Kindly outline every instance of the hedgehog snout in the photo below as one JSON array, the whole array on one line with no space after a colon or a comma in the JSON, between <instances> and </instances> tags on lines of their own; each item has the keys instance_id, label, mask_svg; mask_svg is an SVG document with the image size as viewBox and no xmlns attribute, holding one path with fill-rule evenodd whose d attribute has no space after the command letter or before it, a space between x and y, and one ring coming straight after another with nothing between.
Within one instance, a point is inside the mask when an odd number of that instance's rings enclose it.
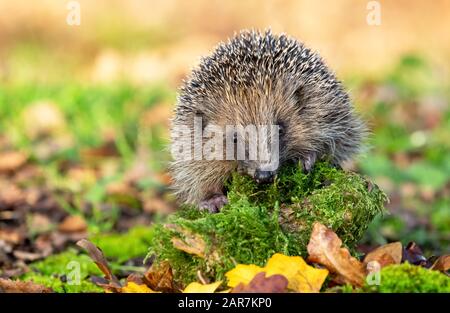
<instances>
[{"instance_id":1,"label":"hedgehog snout","mask_svg":"<svg viewBox=\"0 0 450 313\"><path fill-rule=\"evenodd\" d=\"M273 171L266 171L257 169L254 174L253 177L255 181L259 184L263 184L272 183L274 179L275 175L275 172Z\"/></svg>"}]
</instances>

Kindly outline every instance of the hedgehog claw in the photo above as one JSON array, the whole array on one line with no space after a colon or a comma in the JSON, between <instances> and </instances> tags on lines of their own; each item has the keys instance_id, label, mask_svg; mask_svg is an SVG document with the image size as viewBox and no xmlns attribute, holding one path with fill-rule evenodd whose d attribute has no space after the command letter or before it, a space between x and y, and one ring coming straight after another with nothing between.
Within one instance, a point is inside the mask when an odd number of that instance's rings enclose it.
<instances>
[{"instance_id":1,"label":"hedgehog claw","mask_svg":"<svg viewBox=\"0 0 450 313\"><path fill-rule=\"evenodd\" d=\"M222 194L215 194L209 198L200 202L200 209L204 210L208 210L211 213L218 213L223 206L228 203L228 200L226 196Z\"/></svg>"},{"instance_id":2,"label":"hedgehog claw","mask_svg":"<svg viewBox=\"0 0 450 313\"><path fill-rule=\"evenodd\" d=\"M309 153L303 160L303 168L306 173L307 173L311 172L312 168L313 168L317 158L316 153Z\"/></svg>"}]
</instances>

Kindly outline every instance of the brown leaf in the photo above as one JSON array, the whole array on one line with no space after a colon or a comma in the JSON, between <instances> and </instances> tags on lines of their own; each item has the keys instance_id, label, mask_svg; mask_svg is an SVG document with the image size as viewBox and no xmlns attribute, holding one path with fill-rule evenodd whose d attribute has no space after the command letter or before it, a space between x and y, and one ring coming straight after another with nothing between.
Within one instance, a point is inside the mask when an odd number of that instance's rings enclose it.
<instances>
[{"instance_id":1,"label":"brown leaf","mask_svg":"<svg viewBox=\"0 0 450 313\"><path fill-rule=\"evenodd\" d=\"M14 257L21 260L26 261L35 261L44 257L46 256L42 253L37 253L25 251L18 250L14 250L13 253Z\"/></svg>"},{"instance_id":2,"label":"brown leaf","mask_svg":"<svg viewBox=\"0 0 450 313\"><path fill-rule=\"evenodd\" d=\"M144 275L143 280L148 287L155 291L168 292L174 292L175 290L173 282L173 276L172 269L170 265L166 260L158 264L153 264L147 271Z\"/></svg>"},{"instance_id":3,"label":"brown leaf","mask_svg":"<svg viewBox=\"0 0 450 313\"><path fill-rule=\"evenodd\" d=\"M86 230L87 228L87 224L83 217L82 217L78 215L70 215L72 216L67 216L61 223L58 227L59 231L67 233L82 232Z\"/></svg>"},{"instance_id":4,"label":"brown leaf","mask_svg":"<svg viewBox=\"0 0 450 313\"><path fill-rule=\"evenodd\" d=\"M402 257L402 253L403 251L401 242L395 242L393 243L386 244L377 248L366 255L364 259L364 265L366 265L370 262L375 261L379 263L381 268L382 268L388 265L395 264L400 264Z\"/></svg>"},{"instance_id":5,"label":"brown leaf","mask_svg":"<svg viewBox=\"0 0 450 313\"><path fill-rule=\"evenodd\" d=\"M24 194L22 190L16 185L9 182L0 182L0 206L3 207L12 207L17 205L23 202L24 198Z\"/></svg>"},{"instance_id":6,"label":"brown leaf","mask_svg":"<svg viewBox=\"0 0 450 313\"><path fill-rule=\"evenodd\" d=\"M339 281L357 286L362 286L365 278L365 270L363 264L355 258L351 256L347 248L341 248L342 242L340 238L330 229L317 222L313 225L313 229L307 249L309 254L308 261L318 263L324 265L329 271L336 274Z\"/></svg>"},{"instance_id":7,"label":"brown leaf","mask_svg":"<svg viewBox=\"0 0 450 313\"><path fill-rule=\"evenodd\" d=\"M187 253L190 254L196 255L202 258L205 258L206 243L200 235L192 233L192 232L177 225L173 224L168 224L164 226L169 229L174 230L184 237L183 238L177 237L172 237L171 241L174 247Z\"/></svg>"},{"instance_id":8,"label":"brown leaf","mask_svg":"<svg viewBox=\"0 0 450 313\"><path fill-rule=\"evenodd\" d=\"M278 275L278 274L267 277L265 272L261 272L256 274L252 280L246 285L241 283L232 289L231 293L280 293L285 292L288 285L288 280L282 275Z\"/></svg>"},{"instance_id":9,"label":"brown leaf","mask_svg":"<svg viewBox=\"0 0 450 313\"><path fill-rule=\"evenodd\" d=\"M16 229L0 229L0 240L2 240L6 242L11 244L16 245L20 243L24 240L25 235L22 230L18 228Z\"/></svg>"},{"instance_id":10,"label":"brown leaf","mask_svg":"<svg viewBox=\"0 0 450 313\"><path fill-rule=\"evenodd\" d=\"M27 161L28 157L28 156L23 153L15 151L8 151L6 152L0 153L0 173L11 172L15 171L21 167Z\"/></svg>"},{"instance_id":11,"label":"brown leaf","mask_svg":"<svg viewBox=\"0 0 450 313\"><path fill-rule=\"evenodd\" d=\"M418 245L414 242L409 242L407 246L405 247L403 251L402 262L407 262L411 264L416 265L427 267L431 266L430 262L428 262L426 257L424 256L422 251Z\"/></svg>"},{"instance_id":12,"label":"brown leaf","mask_svg":"<svg viewBox=\"0 0 450 313\"><path fill-rule=\"evenodd\" d=\"M119 152L118 151L115 143L114 140L108 140L101 146L93 148L90 148L82 149L80 153L83 158L88 159L97 159L109 157L115 157L119 156Z\"/></svg>"},{"instance_id":13,"label":"brown leaf","mask_svg":"<svg viewBox=\"0 0 450 313\"><path fill-rule=\"evenodd\" d=\"M142 275L138 273L132 273L126 278L126 282L133 282L138 285L141 285L145 284L144 280Z\"/></svg>"},{"instance_id":14,"label":"brown leaf","mask_svg":"<svg viewBox=\"0 0 450 313\"><path fill-rule=\"evenodd\" d=\"M34 283L35 282L29 281L25 282L23 281L13 280L0 278L0 293L4 292L9 293L51 293L54 291L53 290L42 285Z\"/></svg>"},{"instance_id":15,"label":"brown leaf","mask_svg":"<svg viewBox=\"0 0 450 313\"><path fill-rule=\"evenodd\" d=\"M101 286L115 290L113 289L119 289L122 287L119 281L116 276L112 273L110 269L107 261L104 256L102 252L99 248L89 241L85 239L77 241L77 245L85 249L96 264L103 273L104 273L105 277L109 282L109 286Z\"/></svg>"},{"instance_id":16,"label":"brown leaf","mask_svg":"<svg viewBox=\"0 0 450 313\"><path fill-rule=\"evenodd\" d=\"M431 267L432 270L436 270L440 271L445 272L449 271L450 267L450 255L445 255L438 257L438 258Z\"/></svg>"}]
</instances>

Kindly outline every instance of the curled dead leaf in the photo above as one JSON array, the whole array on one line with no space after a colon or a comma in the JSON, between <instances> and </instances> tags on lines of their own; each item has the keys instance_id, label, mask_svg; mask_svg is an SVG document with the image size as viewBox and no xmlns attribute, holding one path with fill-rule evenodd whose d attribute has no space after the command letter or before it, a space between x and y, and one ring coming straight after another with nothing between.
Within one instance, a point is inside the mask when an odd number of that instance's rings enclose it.
<instances>
[{"instance_id":1,"label":"curled dead leaf","mask_svg":"<svg viewBox=\"0 0 450 313\"><path fill-rule=\"evenodd\" d=\"M402 262L409 262L410 264L422 266L426 267L430 267L431 265L423 254L423 253L419 246L414 242L409 242L403 251Z\"/></svg>"},{"instance_id":2,"label":"curled dead leaf","mask_svg":"<svg viewBox=\"0 0 450 313\"><path fill-rule=\"evenodd\" d=\"M438 257L438 258L434 263L431 268L433 270L437 270L442 272L446 272L450 270L450 255L445 255Z\"/></svg>"},{"instance_id":3,"label":"curled dead leaf","mask_svg":"<svg viewBox=\"0 0 450 313\"><path fill-rule=\"evenodd\" d=\"M170 265L167 261L165 261L158 264L153 264L147 271L144 275L143 280L152 290L164 292L174 292L175 290L173 280L173 276L172 269Z\"/></svg>"},{"instance_id":4,"label":"curled dead leaf","mask_svg":"<svg viewBox=\"0 0 450 313\"><path fill-rule=\"evenodd\" d=\"M320 223L316 222L313 226L313 230L311 236L307 249L309 254L308 260L325 266L329 271L336 274L338 282L349 283L355 286L363 286L366 272L362 263L351 255L347 248L342 248L342 241L333 231Z\"/></svg>"},{"instance_id":5,"label":"curled dead leaf","mask_svg":"<svg viewBox=\"0 0 450 313\"><path fill-rule=\"evenodd\" d=\"M395 264L400 264L402 257L403 250L401 242L395 242L386 244L377 248L366 255L363 262L366 267L368 263L375 261L380 265L380 269L388 265Z\"/></svg>"},{"instance_id":6,"label":"curled dead leaf","mask_svg":"<svg viewBox=\"0 0 450 313\"><path fill-rule=\"evenodd\" d=\"M85 249L96 264L99 268L104 274L107 281L108 281L108 285L100 285L107 290L119 292L122 287L118 279L112 272L109 267L108 263L104 256L102 252L99 248L89 241L85 239L77 241L77 245Z\"/></svg>"}]
</instances>

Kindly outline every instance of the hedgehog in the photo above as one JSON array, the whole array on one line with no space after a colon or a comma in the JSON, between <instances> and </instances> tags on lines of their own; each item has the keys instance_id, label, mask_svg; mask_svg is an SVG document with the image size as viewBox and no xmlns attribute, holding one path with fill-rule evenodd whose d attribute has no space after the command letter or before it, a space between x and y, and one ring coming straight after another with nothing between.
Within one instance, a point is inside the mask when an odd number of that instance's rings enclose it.
<instances>
[{"instance_id":1,"label":"hedgehog","mask_svg":"<svg viewBox=\"0 0 450 313\"><path fill-rule=\"evenodd\" d=\"M305 172L310 172L317 159L327 158L337 167L361 150L362 142L367 132L365 124L353 108L350 98L340 82L318 54L312 51L302 43L285 34L276 35L269 31L243 30L225 43L220 43L210 55L201 59L199 64L184 81L178 93L174 116L171 121L171 146L173 151L187 146L170 164L174 192L182 203L194 205L217 213L227 202L226 183L235 171L250 175L258 183L269 183L273 181L280 167L285 163L294 162L301 164ZM276 141L278 147L276 166L267 167L267 160L249 159L246 144L249 136L241 131L248 125L274 125L278 126ZM244 142L244 158L228 157L222 152L218 152L215 158L198 157L193 150L202 148L207 138L201 137L196 141L194 136L180 136L180 129L194 133L198 131L205 132L209 126L222 127L224 143L238 146L237 140ZM272 136L265 136L264 144L268 144ZM231 128L231 132L226 129L228 125L242 126Z\"/></svg>"}]
</instances>

